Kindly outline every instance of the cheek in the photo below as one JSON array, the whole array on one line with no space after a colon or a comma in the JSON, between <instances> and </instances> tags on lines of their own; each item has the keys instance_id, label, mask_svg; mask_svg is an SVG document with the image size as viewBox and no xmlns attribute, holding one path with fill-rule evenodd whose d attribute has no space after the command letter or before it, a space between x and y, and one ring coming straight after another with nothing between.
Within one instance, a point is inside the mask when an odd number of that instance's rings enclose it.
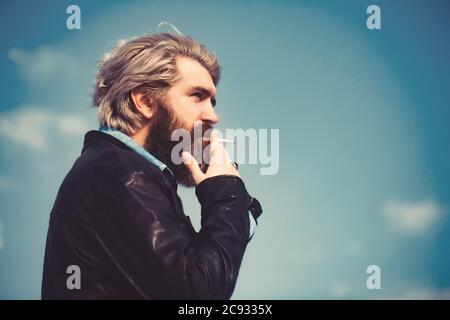
<instances>
[{"instance_id":1,"label":"cheek","mask_svg":"<svg viewBox=\"0 0 450 320\"><path fill-rule=\"evenodd\" d=\"M192 97L184 97L186 98L174 99L172 105L172 109L177 118L191 125L200 118L201 113L201 109L198 103L196 103Z\"/></svg>"}]
</instances>

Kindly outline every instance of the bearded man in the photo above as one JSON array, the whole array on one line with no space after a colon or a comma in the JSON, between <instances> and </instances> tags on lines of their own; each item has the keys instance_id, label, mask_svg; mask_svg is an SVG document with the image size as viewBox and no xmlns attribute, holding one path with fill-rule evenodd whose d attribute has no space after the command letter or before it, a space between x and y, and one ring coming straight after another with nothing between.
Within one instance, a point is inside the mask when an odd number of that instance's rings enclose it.
<instances>
[{"instance_id":1,"label":"bearded man","mask_svg":"<svg viewBox=\"0 0 450 320\"><path fill-rule=\"evenodd\" d=\"M42 289L42 299L229 299L233 293L246 246L252 237L257 220L262 211L259 201L249 195L234 163L230 161L227 151L212 129L219 119L214 109L216 89L220 76L220 68L216 56L190 37L178 34L160 33L136 38L117 47L100 62L93 99L94 106L98 107L100 130L87 131L82 152L60 186L50 217L45 256ZM184 212L181 200L177 193L178 184L194 188L201 207L201 229L197 232ZM178 130L188 131L191 142L180 152L174 152L178 142L173 140L173 133ZM200 158L193 155L196 143L203 152ZM201 132L200 137L195 137L194 131Z\"/></svg>"}]
</instances>

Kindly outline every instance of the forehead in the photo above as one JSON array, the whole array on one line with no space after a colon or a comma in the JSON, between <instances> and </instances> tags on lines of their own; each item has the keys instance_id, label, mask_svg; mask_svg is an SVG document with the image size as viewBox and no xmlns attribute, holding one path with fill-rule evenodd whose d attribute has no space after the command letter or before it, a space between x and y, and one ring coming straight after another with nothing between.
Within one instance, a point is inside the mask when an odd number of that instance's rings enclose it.
<instances>
[{"instance_id":1,"label":"forehead","mask_svg":"<svg viewBox=\"0 0 450 320\"><path fill-rule=\"evenodd\" d=\"M178 71L180 75L180 79L177 81L176 86L183 90L188 90L195 87L202 87L209 91L214 95L216 94L216 89L213 82L212 78L207 69L198 62L190 58L184 57L177 57L176 60Z\"/></svg>"}]
</instances>

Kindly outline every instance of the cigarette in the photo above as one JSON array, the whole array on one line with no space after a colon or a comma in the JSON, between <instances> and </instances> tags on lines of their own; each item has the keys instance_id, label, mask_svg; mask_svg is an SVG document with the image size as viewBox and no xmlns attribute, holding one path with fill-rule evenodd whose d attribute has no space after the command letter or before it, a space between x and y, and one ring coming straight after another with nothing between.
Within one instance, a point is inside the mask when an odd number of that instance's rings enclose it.
<instances>
[{"instance_id":1,"label":"cigarette","mask_svg":"<svg viewBox=\"0 0 450 320\"><path fill-rule=\"evenodd\" d=\"M228 143L232 144L236 143L232 140L222 139L218 139L217 138L218 142L223 143ZM208 138L203 138L204 141L210 141L210 139Z\"/></svg>"}]
</instances>

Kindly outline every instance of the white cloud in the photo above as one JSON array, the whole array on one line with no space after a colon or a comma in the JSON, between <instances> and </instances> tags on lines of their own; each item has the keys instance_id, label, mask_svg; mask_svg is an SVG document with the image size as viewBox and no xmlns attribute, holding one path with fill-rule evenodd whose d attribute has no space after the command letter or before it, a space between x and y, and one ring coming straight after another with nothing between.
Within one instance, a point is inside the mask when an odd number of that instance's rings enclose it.
<instances>
[{"instance_id":1,"label":"white cloud","mask_svg":"<svg viewBox=\"0 0 450 320\"><path fill-rule=\"evenodd\" d=\"M17 110L2 113L0 117L0 136L4 136L16 142L24 144L36 150L40 150L45 149L47 143L46 132L47 126L50 120L49 114L43 110L35 109L21 108Z\"/></svg>"},{"instance_id":2,"label":"white cloud","mask_svg":"<svg viewBox=\"0 0 450 320\"><path fill-rule=\"evenodd\" d=\"M8 56L11 61L15 62L26 80L31 82L35 85L40 86L46 83L50 80L64 81L75 77L80 69L76 60L69 53L57 48L47 46L38 48L31 52L27 52L21 49L15 48L9 49Z\"/></svg>"},{"instance_id":3,"label":"white cloud","mask_svg":"<svg viewBox=\"0 0 450 320\"><path fill-rule=\"evenodd\" d=\"M384 207L384 212L394 229L404 234L417 235L425 233L431 230L441 219L444 215L444 210L438 203L432 200L427 200L413 203L396 201L397 200L391 200L386 203Z\"/></svg>"},{"instance_id":4,"label":"white cloud","mask_svg":"<svg viewBox=\"0 0 450 320\"><path fill-rule=\"evenodd\" d=\"M89 128L89 126L86 120L78 116L72 115L62 115L53 117L53 121L60 133L67 135L77 136L85 133Z\"/></svg>"},{"instance_id":5,"label":"white cloud","mask_svg":"<svg viewBox=\"0 0 450 320\"><path fill-rule=\"evenodd\" d=\"M17 143L19 143L31 148L36 151L41 151L46 149L48 145L48 140L52 131L65 136L77 136L86 132L89 128L88 122L80 116L69 114L57 114L47 111L43 108L29 107L21 107L11 111L5 112L0 114L0 137L4 137Z\"/></svg>"}]
</instances>

